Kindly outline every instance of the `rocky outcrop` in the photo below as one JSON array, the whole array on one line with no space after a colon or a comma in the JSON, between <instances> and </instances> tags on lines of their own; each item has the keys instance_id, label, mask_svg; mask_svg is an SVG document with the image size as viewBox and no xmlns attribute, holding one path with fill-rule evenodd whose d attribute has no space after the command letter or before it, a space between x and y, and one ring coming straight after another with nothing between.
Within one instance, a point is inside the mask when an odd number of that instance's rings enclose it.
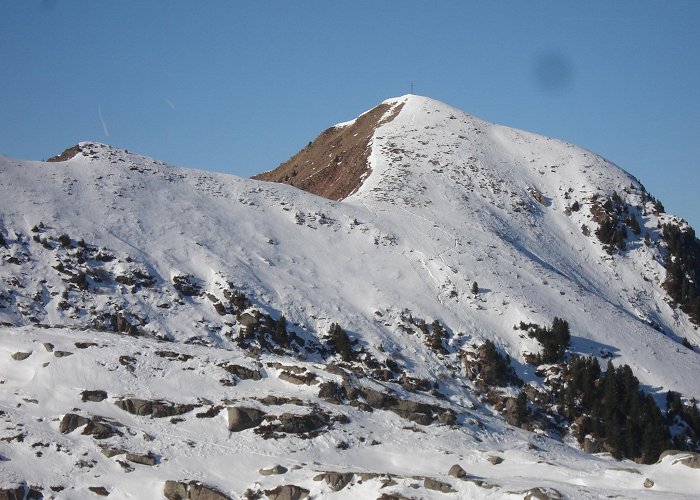
<instances>
[{"instance_id":1,"label":"rocky outcrop","mask_svg":"<svg viewBox=\"0 0 700 500\"><path fill-rule=\"evenodd\" d=\"M681 464L691 468L700 469L700 454L696 453L690 453L690 456L683 458L677 462Z\"/></svg>"},{"instance_id":2,"label":"rocky outcrop","mask_svg":"<svg viewBox=\"0 0 700 500\"><path fill-rule=\"evenodd\" d=\"M90 420L89 419L73 413L69 413L64 415L59 424L59 431L64 434L70 433L76 429L87 424Z\"/></svg>"},{"instance_id":3,"label":"rocky outcrop","mask_svg":"<svg viewBox=\"0 0 700 500\"><path fill-rule=\"evenodd\" d=\"M465 470L458 464L454 464L448 471L448 475L460 479L466 476L467 474Z\"/></svg>"},{"instance_id":4,"label":"rocky outcrop","mask_svg":"<svg viewBox=\"0 0 700 500\"><path fill-rule=\"evenodd\" d=\"M46 160L48 162L61 162L69 160L83 151L82 146L79 144L69 148L65 150L61 153L57 155L51 157ZM84 154L86 157L87 155L85 152Z\"/></svg>"},{"instance_id":5,"label":"rocky outcrop","mask_svg":"<svg viewBox=\"0 0 700 500\"><path fill-rule=\"evenodd\" d=\"M89 488L88 486L88 490L95 494L99 496L109 496L110 492L109 490L102 486L90 486Z\"/></svg>"},{"instance_id":6,"label":"rocky outcrop","mask_svg":"<svg viewBox=\"0 0 700 500\"><path fill-rule=\"evenodd\" d=\"M155 355L162 357L167 359L180 361L185 362L193 358L193 356L189 354L181 353L165 350L159 350L154 352Z\"/></svg>"},{"instance_id":7,"label":"rocky outcrop","mask_svg":"<svg viewBox=\"0 0 700 500\"><path fill-rule=\"evenodd\" d=\"M100 402L107 398L107 392L103 390L85 390L81 392L81 398L83 402Z\"/></svg>"},{"instance_id":8,"label":"rocky outcrop","mask_svg":"<svg viewBox=\"0 0 700 500\"><path fill-rule=\"evenodd\" d=\"M64 434L68 434L80 427L85 426L82 435L90 435L97 439L106 439L113 436L123 434L115 426L122 425L97 416L89 418L72 413L69 413L64 415L59 424L59 431Z\"/></svg>"},{"instance_id":9,"label":"rocky outcrop","mask_svg":"<svg viewBox=\"0 0 700 500\"><path fill-rule=\"evenodd\" d=\"M116 400L115 405L121 409L135 415L148 416L155 418L160 418L181 415L191 411L198 405L190 404L178 404L166 401L160 400L153 401L135 398Z\"/></svg>"},{"instance_id":10,"label":"rocky outcrop","mask_svg":"<svg viewBox=\"0 0 700 500\"><path fill-rule=\"evenodd\" d=\"M312 385L318 383L316 375L314 373L308 372L302 374L298 374L287 371L282 371L279 376L279 379L296 385Z\"/></svg>"},{"instance_id":11,"label":"rocky outcrop","mask_svg":"<svg viewBox=\"0 0 700 500\"><path fill-rule=\"evenodd\" d=\"M438 491L444 493L452 493L457 491L448 483L443 482L432 478L426 478L424 481L424 487L431 490Z\"/></svg>"},{"instance_id":12,"label":"rocky outcrop","mask_svg":"<svg viewBox=\"0 0 700 500\"><path fill-rule=\"evenodd\" d=\"M278 406L286 404L290 404L300 406L309 406L313 405L309 402L296 397L290 397L280 396L269 394L264 397L257 400L267 406Z\"/></svg>"},{"instance_id":13,"label":"rocky outcrop","mask_svg":"<svg viewBox=\"0 0 700 500\"><path fill-rule=\"evenodd\" d=\"M334 491L340 491L350 483L356 474L350 472L346 473L334 472L325 472L314 477L314 480L319 481L323 480L327 483L330 488Z\"/></svg>"},{"instance_id":14,"label":"rocky outcrop","mask_svg":"<svg viewBox=\"0 0 700 500\"><path fill-rule=\"evenodd\" d=\"M0 500L24 500L26 487L22 485L12 487L0 489Z\"/></svg>"},{"instance_id":15,"label":"rocky outcrop","mask_svg":"<svg viewBox=\"0 0 700 500\"><path fill-rule=\"evenodd\" d=\"M343 388L337 383L332 381L324 382L319 386L318 397L323 400L330 403L335 404L342 404L344 400L347 396Z\"/></svg>"},{"instance_id":16,"label":"rocky outcrop","mask_svg":"<svg viewBox=\"0 0 700 500\"><path fill-rule=\"evenodd\" d=\"M188 485L187 483L169 480L165 481L163 493L165 498L169 500L186 500L188 493Z\"/></svg>"},{"instance_id":17,"label":"rocky outcrop","mask_svg":"<svg viewBox=\"0 0 700 500\"><path fill-rule=\"evenodd\" d=\"M138 327L130 322L122 312L118 312L110 316L109 323L113 332L125 333L129 335L135 336L140 333Z\"/></svg>"},{"instance_id":18,"label":"rocky outcrop","mask_svg":"<svg viewBox=\"0 0 700 500\"><path fill-rule=\"evenodd\" d=\"M201 294L201 286L192 275L182 274L181 275L177 275L172 278L173 287L180 292L183 296L196 296Z\"/></svg>"},{"instance_id":19,"label":"rocky outcrop","mask_svg":"<svg viewBox=\"0 0 700 500\"><path fill-rule=\"evenodd\" d=\"M373 408L391 411L406 419L421 425L430 425L435 419L437 414L444 413L446 410L438 406L400 398L393 394L389 394L365 387L357 387L359 394L363 396L368 404Z\"/></svg>"},{"instance_id":20,"label":"rocky outcrop","mask_svg":"<svg viewBox=\"0 0 700 500\"><path fill-rule=\"evenodd\" d=\"M301 500L309 497L310 491L304 488L294 485L282 485L273 489L265 490L265 495L271 500Z\"/></svg>"},{"instance_id":21,"label":"rocky outcrop","mask_svg":"<svg viewBox=\"0 0 700 500\"><path fill-rule=\"evenodd\" d=\"M354 474L352 473L347 473L329 472L325 474L324 480L329 486L333 491L340 491L352 481Z\"/></svg>"},{"instance_id":22,"label":"rocky outcrop","mask_svg":"<svg viewBox=\"0 0 700 500\"><path fill-rule=\"evenodd\" d=\"M672 464L681 464L691 468L700 469L700 453L689 452L685 451L675 450L667 450L660 455L659 462L661 462L665 457L670 456L674 456L678 455L679 457L673 460Z\"/></svg>"},{"instance_id":23,"label":"rocky outcrop","mask_svg":"<svg viewBox=\"0 0 700 500\"><path fill-rule=\"evenodd\" d=\"M108 445L103 445L105 446L101 446L101 453L105 456L109 458L120 455L124 455L129 452L125 450L120 448L113 447Z\"/></svg>"},{"instance_id":24,"label":"rocky outcrop","mask_svg":"<svg viewBox=\"0 0 700 500\"><path fill-rule=\"evenodd\" d=\"M143 465L152 466L156 465L158 461L156 456L151 452L146 453L148 454L143 454L127 453L125 457L128 461L139 464Z\"/></svg>"},{"instance_id":25,"label":"rocky outcrop","mask_svg":"<svg viewBox=\"0 0 700 500\"><path fill-rule=\"evenodd\" d=\"M79 349L86 349L90 347L94 347L98 346L98 344L93 342L74 342L75 347Z\"/></svg>"},{"instance_id":26,"label":"rocky outcrop","mask_svg":"<svg viewBox=\"0 0 700 500\"><path fill-rule=\"evenodd\" d=\"M252 380L257 381L262 379L262 376L259 370L245 367L240 365L228 363L221 363L217 365L225 370L229 373L233 375L242 380Z\"/></svg>"},{"instance_id":27,"label":"rocky outcrop","mask_svg":"<svg viewBox=\"0 0 700 500\"><path fill-rule=\"evenodd\" d=\"M521 492L524 500L561 500L563 497L561 493L553 488L536 487L531 489Z\"/></svg>"},{"instance_id":28,"label":"rocky outcrop","mask_svg":"<svg viewBox=\"0 0 700 500\"><path fill-rule=\"evenodd\" d=\"M502 457L495 455L491 455L487 457L487 461L491 463L493 465L497 465L501 464L504 460Z\"/></svg>"},{"instance_id":29,"label":"rocky outcrop","mask_svg":"<svg viewBox=\"0 0 700 500\"><path fill-rule=\"evenodd\" d=\"M103 486L88 486L88 489L96 495L103 497L105 497L109 496L109 490Z\"/></svg>"},{"instance_id":30,"label":"rocky outcrop","mask_svg":"<svg viewBox=\"0 0 700 500\"><path fill-rule=\"evenodd\" d=\"M329 415L320 411L316 411L311 413L302 415L289 413L284 413L278 416L275 420L256 428L255 432L266 438L273 437L278 433L289 434L305 434L311 437L316 435L316 431L329 424L331 419Z\"/></svg>"},{"instance_id":31,"label":"rocky outcrop","mask_svg":"<svg viewBox=\"0 0 700 500\"><path fill-rule=\"evenodd\" d=\"M109 438L116 435L122 435L122 432L116 428L116 423L111 422L101 417L96 416L89 420L82 433L84 435L91 435L96 439L100 440Z\"/></svg>"},{"instance_id":32,"label":"rocky outcrop","mask_svg":"<svg viewBox=\"0 0 700 500\"><path fill-rule=\"evenodd\" d=\"M228 430L234 432L239 432L247 429L254 428L261 424L266 414L261 410L255 408L245 407L228 407Z\"/></svg>"},{"instance_id":33,"label":"rocky outcrop","mask_svg":"<svg viewBox=\"0 0 700 500\"><path fill-rule=\"evenodd\" d=\"M196 481L185 482L169 480L165 482L163 493L165 498L169 500L230 500L232 498L213 487Z\"/></svg>"},{"instance_id":34,"label":"rocky outcrop","mask_svg":"<svg viewBox=\"0 0 700 500\"><path fill-rule=\"evenodd\" d=\"M305 148L275 169L252 177L256 179L289 184L301 189L332 200L341 200L357 190L370 171L368 160L371 150L370 141L377 127L392 120L397 116L403 105L381 104L357 118L352 124L327 129Z\"/></svg>"}]
</instances>

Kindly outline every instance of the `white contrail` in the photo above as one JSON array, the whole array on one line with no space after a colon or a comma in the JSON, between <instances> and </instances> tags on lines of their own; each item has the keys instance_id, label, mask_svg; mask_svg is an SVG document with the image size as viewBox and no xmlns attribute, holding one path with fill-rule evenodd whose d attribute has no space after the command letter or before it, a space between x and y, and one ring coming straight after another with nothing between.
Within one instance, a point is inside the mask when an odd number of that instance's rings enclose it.
<instances>
[{"instance_id":1,"label":"white contrail","mask_svg":"<svg viewBox=\"0 0 700 500\"><path fill-rule=\"evenodd\" d=\"M109 137L109 135L106 123L103 117L101 109L101 104L98 104L98 114L106 137Z\"/></svg>"},{"instance_id":2,"label":"white contrail","mask_svg":"<svg viewBox=\"0 0 700 500\"><path fill-rule=\"evenodd\" d=\"M172 109L176 109L176 107L172 101L168 99L164 99L164 100L168 106Z\"/></svg>"}]
</instances>

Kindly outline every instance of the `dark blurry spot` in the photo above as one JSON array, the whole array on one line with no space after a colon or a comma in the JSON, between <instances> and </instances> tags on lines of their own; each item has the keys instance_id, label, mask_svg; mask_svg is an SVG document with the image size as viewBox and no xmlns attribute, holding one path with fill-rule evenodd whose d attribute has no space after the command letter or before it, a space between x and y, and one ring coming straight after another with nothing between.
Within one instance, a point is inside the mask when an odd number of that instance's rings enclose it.
<instances>
[{"instance_id":1,"label":"dark blurry spot","mask_svg":"<svg viewBox=\"0 0 700 500\"><path fill-rule=\"evenodd\" d=\"M55 9L58 3L58 0L41 0L40 6L42 10L50 11Z\"/></svg>"},{"instance_id":2,"label":"dark blurry spot","mask_svg":"<svg viewBox=\"0 0 700 500\"><path fill-rule=\"evenodd\" d=\"M559 53L550 52L538 55L535 61L534 68L535 79L539 87L546 92L559 92L564 90L570 86L572 82L572 66L569 58L564 55Z\"/></svg>"}]
</instances>

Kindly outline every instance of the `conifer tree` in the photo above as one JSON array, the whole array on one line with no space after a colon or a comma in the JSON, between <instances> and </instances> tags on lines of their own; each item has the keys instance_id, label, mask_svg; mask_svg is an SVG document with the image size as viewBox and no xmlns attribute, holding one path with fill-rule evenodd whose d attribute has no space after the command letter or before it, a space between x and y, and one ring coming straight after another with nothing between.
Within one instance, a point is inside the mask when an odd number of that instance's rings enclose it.
<instances>
[{"instance_id":1,"label":"conifer tree","mask_svg":"<svg viewBox=\"0 0 700 500\"><path fill-rule=\"evenodd\" d=\"M353 360L353 355L352 346L349 338L345 331L336 323L333 323L330 328L328 345L332 347L334 351L340 355L342 360L347 362Z\"/></svg>"},{"instance_id":2,"label":"conifer tree","mask_svg":"<svg viewBox=\"0 0 700 500\"><path fill-rule=\"evenodd\" d=\"M275 323L274 336L274 340L280 345L288 345L289 339L287 332L287 323L286 319L283 314Z\"/></svg>"}]
</instances>

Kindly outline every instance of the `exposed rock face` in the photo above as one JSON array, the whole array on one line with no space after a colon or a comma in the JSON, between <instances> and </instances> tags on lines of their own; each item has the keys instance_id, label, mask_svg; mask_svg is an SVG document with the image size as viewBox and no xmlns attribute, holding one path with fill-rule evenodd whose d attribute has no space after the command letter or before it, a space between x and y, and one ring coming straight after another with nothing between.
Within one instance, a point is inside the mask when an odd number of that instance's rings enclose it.
<instances>
[{"instance_id":1,"label":"exposed rock face","mask_svg":"<svg viewBox=\"0 0 700 500\"><path fill-rule=\"evenodd\" d=\"M120 312L118 312L109 316L109 324L113 332L119 332L126 333L129 335L138 335L139 331L137 326L130 323L128 319Z\"/></svg>"},{"instance_id":2,"label":"exposed rock face","mask_svg":"<svg viewBox=\"0 0 700 500\"><path fill-rule=\"evenodd\" d=\"M75 145L65 150L58 155L51 157L46 160L48 162L59 162L66 161L74 157L83 151L81 145Z\"/></svg>"},{"instance_id":3,"label":"exposed rock face","mask_svg":"<svg viewBox=\"0 0 700 500\"><path fill-rule=\"evenodd\" d=\"M337 404L342 404L343 400L346 396L344 389L337 383L332 381L323 382L320 386L318 397L330 403Z\"/></svg>"},{"instance_id":4,"label":"exposed rock face","mask_svg":"<svg viewBox=\"0 0 700 500\"><path fill-rule=\"evenodd\" d=\"M310 491L301 487L294 485L282 485L270 490L265 490L266 496L271 500L301 500L309 497Z\"/></svg>"},{"instance_id":5,"label":"exposed rock face","mask_svg":"<svg viewBox=\"0 0 700 500\"><path fill-rule=\"evenodd\" d=\"M94 347L98 346L98 344L93 342L75 342L74 344L76 348L81 349L86 349L90 347Z\"/></svg>"},{"instance_id":6,"label":"exposed rock face","mask_svg":"<svg viewBox=\"0 0 700 500\"><path fill-rule=\"evenodd\" d=\"M100 402L107 398L107 394L106 391L100 390L84 390L81 394L81 398L83 402L91 401L92 402Z\"/></svg>"},{"instance_id":7,"label":"exposed rock face","mask_svg":"<svg viewBox=\"0 0 700 500\"><path fill-rule=\"evenodd\" d=\"M457 416L454 411L449 409L445 409L439 413L437 417L440 424L447 425L455 425L457 422Z\"/></svg>"},{"instance_id":8,"label":"exposed rock face","mask_svg":"<svg viewBox=\"0 0 700 500\"><path fill-rule=\"evenodd\" d=\"M25 485L19 485L21 486L12 487L4 489L0 489L0 500L24 500L25 496Z\"/></svg>"},{"instance_id":9,"label":"exposed rock face","mask_svg":"<svg viewBox=\"0 0 700 500\"><path fill-rule=\"evenodd\" d=\"M392 394L388 394L361 386L358 390L372 408L379 409L389 410L406 419L421 425L430 425L435 419L434 414L440 414L445 411L440 407L428 404L400 398ZM445 417L447 421L452 421L452 418Z\"/></svg>"},{"instance_id":10,"label":"exposed rock face","mask_svg":"<svg viewBox=\"0 0 700 500\"><path fill-rule=\"evenodd\" d=\"M522 422L519 412L518 402L517 398L513 397L506 397L505 400L505 408L503 412L503 415L506 421L511 425L516 426L520 426Z\"/></svg>"},{"instance_id":11,"label":"exposed rock face","mask_svg":"<svg viewBox=\"0 0 700 500\"><path fill-rule=\"evenodd\" d=\"M160 357L166 358L167 359L180 361L185 362L193 358L193 356L188 354L171 351L163 350L157 350L154 354Z\"/></svg>"},{"instance_id":12,"label":"exposed rock face","mask_svg":"<svg viewBox=\"0 0 700 500\"><path fill-rule=\"evenodd\" d=\"M124 455L128 452L126 450L119 448L112 447L108 446L105 446L101 448L101 453L107 457L110 458L119 455Z\"/></svg>"},{"instance_id":13,"label":"exposed rock face","mask_svg":"<svg viewBox=\"0 0 700 500\"><path fill-rule=\"evenodd\" d=\"M460 478L460 479L466 476L466 472L459 464L455 464L448 470L448 475L453 477Z\"/></svg>"},{"instance_id":14,"label":"exposed rock face","mask_svg":"<svg viewBox=\"0 0 700 500\"><path fill-rule=\"evenodd\" d=\"M171 500L187 500L188 487L187 483L179 482L177 481L167 480L164 485L164 489L163 493L166 499Z\"/></svg>"},{"instance_id":15,"label":"exposed rock face","mask_svg":"<svg viewBox=\"0 0 700 500\"><path fill-rule=\"evenodd\" d=\"M67 434L82 426L87 424L90 420L86 418L73 413L69 413L64 415L59 425L59 431L64 434Z\"/></svg>"},{"instance_id":16,"label":"exposed rock face","mask_svg":"<svg viewBox=\"0 0 700 500\"><path fill-rule=\"evenodd\" d=\"M256 408L242 407L230 407L228 410L228 427L231 432L239 432L251 428L257 427L262 421L266 413Z\"/></svg>"},{"instance_id":17,"label":"exposed rock face","mask_svg":"<svg viewBox=\"0 0 700 500\"><path fill-rule=\"evenodd\" d=\"M311 433L321 428L329 423L330 419L327 414L319 412L310 413L302 415L288 413L284 413L277 417L279 422L272 422L256 430L265 437L275 433L285 433L298 434Z\"/></svg>"},{"instance_id":18,"label":"exposed rock face","mask_svg":"<svg viewBox=\"0 0 700 500\"><path fill-rule=\"evenodd\" d=\"M262 376L259 370L255 369L248 368L240 365L227 363L223 363L218 365L229 373L243 380L253 380L257 381L262 379Z\"/></svg>"},{"instance_id":19,"label":"exposed rock face","mask_svg":"<svg viewBox=\"0 0 700 500\"><path fill-rule=\"evenodd\" d=\"M370 171L368 160L371 151L369 142L378 126L394 119L404 104L381 104L358 118L350 125L329 128L301 151L275 169L252 177L256 179L289 184L322 197L334 200L342 200L357 190Z\"/></svg>"},{"instance_id":20,"label":"exposed rock face","mask_svg":"<svg viewBox=\"0 0 700 500\"><path fill-rule=\"evenodd\" d=\"M443 493L447 493L456 492L456 491L450 484L443 482L430 478L426 478L424 481L424 488L432 490L439 491Z\"/></svg>"},{"instance_id":21,"label":"exposed rock face","mask_svg":"<svg viewBox=\"0 0 700 500\"><path fill-rule=\"evenodd\" d=\"M83 435L91 435L96 439L107 439L115 435L121 435L122 433L107 421L100 417L96 416L89 420L83 431Z\"/></svg>"},{"instance_id":22,"label":"exposed rock face","mask_svg":"<svg viewBox=\"0 0 700 500\"><path fill-rule=\"evenodd\" d=\"M689 456L682 458L677 462L681 464L691 468L700 469L700 453L696 453L688 452Z\"/></svg>"},{"instance_id":23,"label":"exposed rock face","mask_svg":"<svg viewBox=\"0 0 700 500\"><path fill-rule=\"evenodd\" d=\"M201 286L196 282L195 278L186 274L181 275L173 276L172 280L174 288L180 292L184 296L198 296L201 292Z\"/></svg>"},{"instance_id":24,"label":"exposed rock face","mask_svg":"<svg viewBox=\"0 0 700 500\"><path fill-rule=\"evenodd\" d=\"M309 406L310 402L306 402L299 398L295 397L290 397L278 396L271 394L269 394L264 397L259 399L261 403L267 406L278 406L286 404L291 404L299 406Z\"/></svg>"},{"instance_id":25,"label":"exposed rock face","mask_svg":"<svg viewBox=\"0 0 700 500\"><path fill-rule=\"evenodd\" d=\"M183 414L191 411L197 406L190 404L177 404L165 401L153 401L134 398L119 400L114 404L123 410L136 415L151 416L155 418L169 417Z\"/></svg>"},{"instance_id":26,"label":"exposed rock face","mask_svg":"<svg viewBox=\"0 0 700 500\"><path fill-rule=\"evenodd\" d=\"M196 482L190 482L188 490L189 500L230 500L230 497L208 485Z\"/></svg>"},{"instance_id":27,"label":"exposed rock face","mask_svg":"<svg viewBox=\"0 0 700 500\"><path fill-rule=\"evenodd\" d=\"M329 486L333 491L340 491L351 482L355 474L350 472L346 473L332 472L326 472L315 477L314 480L324 480Z\"/></svg>"},{"instance_id":28,"label":"exposed rock face","mask_svg":"<svg viewBox=\"0 0 700 500\"><path fill-rule=\"evenodd\" d=\"M126 459L134 463L150 466L156 465L157 461L156 457L150 452L146 454L140 454L126 453Z\"/></svg>"},{"instance_id":29,"label":"exposed rock face","mask_svg":"<svg viewBox=\"0 0 700 500\"><path fill-rule=\"evenodd\" d=\"M295 434L314 431L328 423L328 418L326 415L319 413L311 413L307 415L296 415L292 413L284 413L279 416L280 424L276 429L281 432L287 432Z\"/></svg>"},{"instance_id":30,"label":"exposed rock face","mask_svg":"<svg viewBox=\"0 0 700 500\"><path fill-rule=\"evenodd\" d=\"M297 385L311 385L317 382L316 375L310 372L303 374L297 374L286 371L280 372L279 379Z\"/></svg>"},{"instance_id":31,"label":"exposed rock face","mask_svg":"<svg viewBox=\"0 0 700 500\"><path fill-rule=\"evenodd\" d=\"M563 498L560 492L556 490L551 488L536 487L521 493L524 495L524 500L560 500Z\"/></svg>"},{"instance_id":32,"label":"exposed rock face","mask_svg":"<svg viewBox=\"0 0 700 500\"><path fill-rule=\"evenodd\" d=\"M89 489L89 490L99 496L107 496L111 493L105 487L101 486L92 486L87 488Z\"/></svg>"},{"instance_id":33,"label":"exposed rock face","mask_svg":"<svg viewBox=\"0 0 700 500\"><path fill-rule=\"evenodd\" d=\"M11 356L14 360L21 361L27 359L30 355L31 357L32 352L16 352L11 355Z\"/></svg>"},{"instance_id":34,"label":"exposed rock face","mask_svg":"<svg viewBox=\"0 0 700 500\"><path fill-rule=\"evenodd\" d=\"M164 485L164 489L163 493L166 499L171 500L230 500L230 497L210 486L196 481L184 482L168 480Z\"/></svg>"}]
</instances>

